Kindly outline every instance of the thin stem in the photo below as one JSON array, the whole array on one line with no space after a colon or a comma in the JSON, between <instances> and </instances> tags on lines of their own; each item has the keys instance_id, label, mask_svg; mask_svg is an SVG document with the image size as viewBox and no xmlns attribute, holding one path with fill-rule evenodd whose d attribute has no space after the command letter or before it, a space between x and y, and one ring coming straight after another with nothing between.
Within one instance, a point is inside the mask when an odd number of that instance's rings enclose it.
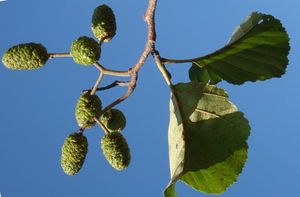
<instances>
[{"instance_id":1,"label":"thin stem","mask_svg":"<svg viewBox=\"0 0 300 197\"><path fill-rule=\"evenodd\" d=\"M152 48L153 49L156 38L155 25L154 16L155 18L155 13L157 2L157 0L149 0L148 3L148 7L146 13L145 11L144 19L148 26L148 32L147 41L145 47L145 48L138 61L134 66L132 69L132 72L138 72L144 64L148 56L151 52Z\"/></svg>"},{"instance_id":2,"label":"thin stem","mask_svg":"<svg viewBox=\"0 0 300 197\"><path fill-rule=\"evenodd\" d=\"M52 58L63 57L71 57L70 53L50 53L48 54L50 59Z\"/></svg>"},{"instance_id":3,"label":"thin stem","mask_svg":"<svg viewBox=\"0 0 300 197\"><path fill-rule=\"evenodd\" d=\"M102 121L98 121L100 120L98 119L95 117L93 118L96 123L101 127L105 134L111 133L109 131L105 126L106 125L102 125L104 124L100 122Z\"/></svg>"},{"instance_id":4,"label":"thin stem","mask_svg":"<svg viewBox=\"0 0 300 197\"><path fill-rule=\"evenodd\" d=\"M152 54L154 58L158 68L162 74L171 92L171 98L174 108L177 109L176 116L177 122L181 122L180 126L183 130L187 129L185 127L185 124L183 124L182 112L180 106L179 100L173 85L171 81L171 79L165 66L162 62L158 51L154 50L153 50ZM179 178L178 175L174 174L172 174L173 179L176 180ZM185 141L182 142L185 143Z\"/></svg>"},{"instance_id":5,"label":"thin stem","mask_svg":"<svg viewBox=\"0 0 300 197\"><path fill-rule=\"evenodd\" d=\"M118 86L124 87L125 86L129 86L130 82L131 81L114 81L114 82L106 86L102 87L96 89L96 91L102 91L110 89L115 87ZM82 93L87 92L92 90L90 89L86 90L82 90Z\"/></svg>"},{"instance_id":6,"label":"thin stem","mask_svg":"<svg viewBox=\"0 0 300 197\"><path fill-rule=\"evenodd\" d=\"M85 129L84 127L80 127L77 132L79 133L83 133Z\"/></svg>"},{"instance_id":7,"label":"thin stem","mask_svg":"<svg viewBox=\"0 0 300 197\"><path fill-rule=\"evenodd\" d=\"M116 76L123 77L128 77L130 76L130 72L128 71L119 71L108 69L102 66L100 63L96 62L94 65L94 66L106 75Z\"/></svg>"},{"instance_id":8,"label":"thin stem","mask_svg":"<svg viewBox=\"0 0 300 197\"><path fill-rule=\"evenodd\" d=\"M128 90L124 95L117 99L113 102L107 106L101 111L100 116L106 112L111 109L118 104L125 100L130 96L133 91L133 89L129 88Z\"/></svg>"},{"instance_id":9,"label":"thin stem","mask_svg":"<svg viewBox=\"0 0 300 197\"><path fill-rule=\"evenodd\" d=\"M175 105L179 109L179 101L175 90L173 85L169 74L164 64L162 63L161 58L158 51L154 50L153 50L152 54L154 58L158 68L162 74L167 84L168 85L171 92L171 96L174 107ZM182 117L181 110L179 110L178 111L178 120L183 118Z\"/></svg>"},{"instance_id":10,"label":"thin stem","mask_svg":"<svg viewBox=\"0 0 300 197\"><path fill-rule=\"evenodd\" d=\"M128 83L128 88L126 93L107 106L101 111L100 116L106 112L107 111L111 109L118 104L125 100L131 95L135 88L137 80L137 75L133 74L131 78L131 80L129 84Z\"/></svg>"},{"instance_id":11,"label":"thin stem","mask_svg":"<svg viewBox=\"0 0 300 197\"><path fill-rule=\"evenodd\" d=\"M184 63L195 62L201 59L211 58L212 57L216 55L217 54L223 53L226 49L227 50L229 46L228 45L218 50L208 54L204 56L194 58L190 59L185 59L177 60L173 59L161 58L162 63L166 64L173 63Z\"/></svg>"},{"instance_id":12,"label":"thin stem","mask_svg":"<svg viewBox=\"0 0 300 197\"><path fill-rule=\"evenodd\" d=\"M94 95L97 90L97 89L103 78L104 74L104 73L100 71L99 77L98 78L94 85L92 90L90 94L93 95Z\"/></svg>"},{"instance_id":13,"label":"thin stem","mask_svg":"<svg viewBox=\"0 0 300 197\"><path fill-rule=\"evenodd\" d=\"M164 64L179 63L187 63L195 61L196 61L200 58L186 59L177 60L173 59L161 58L161 62Z\"/></svg>"},{"instance_id":14,"label":"thin stem","mask_svg":"<svg viewBox=\"0 0 300 197\"><path fill-rule=\"evenodd\" d=\"M170 89L173 94L173 87L170 76L165 66L162 62L161 58L158 51L154 50L153 50L152 54L155 60L156 64L158 68L162 74L167 84L170 88Z\"/></svg>"},{"instance_id":15,"label":"thin stem","mask_svg":"<svg viewBox=\"0 0 300 197\"><path fill-rule=\"evenodd\" d=\"M178 100L176 92L173 85L169 74L164 64L162 63L161 58L158 51L154 50L153 50L152 54L154 58L158 68L162 74L166 82L170 89L172 95L172 99L174 106L179 106L179 100ZM181 119L182 115L180 109L179 111L179 116L181 117L177 117Z\"/></svg>"},{"instance_id":16,"label":"thin stem","mask_svg":"<svg viewBox=\"0 0 300 197\"><path fill-rule=\"evenodd\" d=\"M99 47L101 47L104 41L104 39L101 39L98 41Z\"/></svg>"},{"instance_id":17,"label":"thin stem","mask_svg":"<svg viewBox=\"0 0 300 197\"><path fill-rule=\"evenodd\" d=\"M119 86L123 87L125 86L129 86L130 82L131 81L114 81L113 83L107 86L103 87L97 88L97 91L101 91L110 89L114 87Z\"/></svg>"}]
</instances>

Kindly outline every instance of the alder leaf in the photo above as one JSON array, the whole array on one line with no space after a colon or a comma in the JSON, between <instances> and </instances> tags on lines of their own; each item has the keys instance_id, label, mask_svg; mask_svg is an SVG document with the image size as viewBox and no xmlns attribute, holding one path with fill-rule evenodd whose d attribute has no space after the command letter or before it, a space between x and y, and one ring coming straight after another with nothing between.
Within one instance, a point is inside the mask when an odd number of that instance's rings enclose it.
<instances>
[{"instance_id":1,"label":"alder leaf","mask_svg":"<svg viewBox=\"0 0 300 197\"><path fill-rule=\"evenodd\" d=\"M196 81L206 83L210 83L208 84L214 85L221 81L222 79L222 78L210 70L209 70L205 68L201 68L194 64L193 64L191 68L189 70L189 77L191 81Z\"/></svg>"},{"instance_id":2,"label":"alder leaf","mask_svg":"<svg viewBox=\"0 0 300 197\"><path fill-rule=\"evenodd\" d=\"M229 101L227 93L222 89L215 86L194 81L189 83L180 83L174 86L175 94L171 96L170 107L170 121L168 133L170 169L171 179L165 191L165 197L177 196L174 185L177 180L180 180L197 190L207 193L212 193L219 194L224 192L230 185L236 181L247 159L247 151L248 147L246 141L250 133L250 127L247 120L234 104Z\"/></svg>"},{"instance_id":3,"label":"alder leaf","mask_svg":"<svg viewBox=\"0 0 300 197\"><path fill-rule=\"evenodd\" d=\"M290 48L289 41L289 36L279 20L270 15L254 12L244 20L245 21L236 28L227 45L213 53L194 59L193 64L213 72L228 82L235 84L241 84L248 81L266 80L275 77L281 77L285 72L286 67L288 64L288 56Z\"/></svg>"}]
</instances>

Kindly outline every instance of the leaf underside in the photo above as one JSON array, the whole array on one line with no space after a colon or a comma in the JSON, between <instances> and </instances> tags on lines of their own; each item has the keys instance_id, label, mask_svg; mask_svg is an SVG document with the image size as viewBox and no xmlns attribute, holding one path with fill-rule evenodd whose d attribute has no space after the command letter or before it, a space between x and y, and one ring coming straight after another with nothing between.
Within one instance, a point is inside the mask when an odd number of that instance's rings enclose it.
<instances>
[{"instance_id":1,"label":"leaf underside","mask_svg":"<svg viewBox=\"0 0 300 197\"><path fill-rule=\"evenodd\" d=\"M289 36L279 20L270 15L254 12L241 24L237 27L227 45L213 53L207 55L196 59L192 62L194 66L204 68L232 84L241 84L248 81L266 80L275 77L280 77L285 73L286 67L288 64L288 56L290 48L289 43ZM192 67L190 70L190 79L193 80L191 77Z\"/></svg>"},{"instance_id":2,"label":"leaf underside","mask_svg":"<svg viewBox=\"0 0 300 197\"><path fill-rule=\"evenodd\" d=\"M244 118L243 113L238 111L235 105L230 102L225 91L213 85L205 85L205 83L193 82L188 83L181 83L174 86L176 94L171 96L170 109L169 142L169 152L171 179L168 186L165 191L165 197L173 197L177 196L174 185L177 180L181 180L193 188L206 193L214 193L219 194L225 191L231 184L235 182L243 167L247 159L247 139L250 133L250 128L247 119Z\"/></svg>"}]
</instances>

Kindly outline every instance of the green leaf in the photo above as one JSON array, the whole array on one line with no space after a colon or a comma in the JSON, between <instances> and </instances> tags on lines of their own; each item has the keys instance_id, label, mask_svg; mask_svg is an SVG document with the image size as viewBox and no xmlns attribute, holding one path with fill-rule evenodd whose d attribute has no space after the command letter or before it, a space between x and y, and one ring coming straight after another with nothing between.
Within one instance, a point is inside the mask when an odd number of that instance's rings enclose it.
<instances>
[{"instance_id":1,"label":"green leaf","mask_svg":"<svg viewBox=\"0 0 300 197\"><path fill-rule=\"evenodd\" d=\"M224 192L230 185L236 181L237 177L241 172L244 165L247 159L247 144L239 150L237 150L230 156L225 160L210 167L206 169L202 169L194 172L192 171L185 173L180 179L195 189L207 193L211 193L220 194Z\"/></svg>"},{"instance_id":2,"label":"green leaf","mask_svg":"<svg viewBox=\"0 0 300 197\"><path fill-rule=\"evenodd\" d=\"M215 52L199 58L193 59L192 62L201 68L205 68L209 71L212 71L228 82L235 84L241 84L248 81L266 80L275 77L281 77L285 72L286 67L288 64L288 56L290 48L289 43L289 36L279 20L270 15L254 12L246 18L244 22L237 27L232 36L229 42L226 46Z\"/></svg>"},{"instance_id":3,"label":"green leaf","mask_svg":"<svg viewBox=\"0 0 300 197\"><path fill-rule=\"evenodd\" d=\"M196 81L200 82L207 83L214 85L221 81L223 79L216 74L212 71L209 70L205 68L201 68L194 64L193 64L191 68L189 70L189 77L191 81Z\"/></svg>"},{"instance_id":4,"label":"green leaf","mask_svg":"<svg viewBox=\"0 0 300 197\"><path fill-rule=\"evenodd\" d=\"M191 81L196 81L206 83L208 83L210 79L208 72L206 68L201 68L196 65L193 64L191 68L189 70L189 77Z\"/></svg>"},{"instance_id":5,"label":"green leaf","mask_svg":"<svg viewBox=\"0 0 300 197\"><path fill-rule=\"evenodd\" d=\"M175 187L175 184L171 184L169 187L168 186L164 192L164 196L167 197L178 197Z\"/></svg>"},{"instance_id":6,"label":"green leaf","mask_svg":"<svg viewBox=\"0 0 300 197\"><path fill-rule=\"evenodd\" d=\"M214 193L219 194L225 191L230 185L236 181L247 159L247 139L250 133L250 127L247 120L234 104L229 101L227 93L223 90L213 85L208 85L194 81L189 83L180 83L174 86L175 95L172 95L170 103L170 122L168 134L170 167L171 179L166 190L171 197L175 191L174 184L177 180L181 180L195 189L207 193Z\"/></svg>"}]
</instances>

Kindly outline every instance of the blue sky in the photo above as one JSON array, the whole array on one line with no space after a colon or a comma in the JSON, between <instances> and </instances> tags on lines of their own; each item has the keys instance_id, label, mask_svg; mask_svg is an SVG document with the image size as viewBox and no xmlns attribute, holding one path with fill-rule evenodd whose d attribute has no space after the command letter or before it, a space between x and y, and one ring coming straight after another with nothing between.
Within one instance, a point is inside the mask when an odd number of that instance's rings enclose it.
<instances>
[{"instance_id":1,"label":"blue sky","mask_svg":"<svg viewBox=\"0 0 300 197\"><path fill-rule=\"evenodd\" d=\"M127 170L119 172L111 168L102 155L99 143L103 133L98 127L89 130L85 133L89 141L89 151L83 169L75 176L71 177L64 174L60 166L60 151L65 137L78 129L74 115L75 106L81 91L92 86L98 75L97 70L93 67L86 67L75 64L71 58L50 60L41 70L27 71L12 71L0 65L0 87L1 91L0 114L1 129L0 134L0 191L3 197L28 196L32 197L39 196L49 197L58 196L102 196L109 197L126 196L130 197L141 196L149 197L160 196L169 179L167 133L169 113L169 91L153 61L150 57L140 72L137 88L130 98L118 106L127 116L127 126L123 132L131 148L132 162ZM253 11L257 11L271 14L280 19L288 31L291 39L290 63L283 78L254 83L247 83L241 86L234 86L224 82L219 85L227 90L231 99L246 116L249 120L252 128L249 144L249 159L238 181L223 194L224 197L240 197L265 196L280 197L284 196L295 197L299 195L300 177L300 151L299 116L300 105L299 76L300 71L299 50L300 37L299 16L300 2L295 0L257 0L249 1L235 0L221 1L213 0L209 1L181 0L164 1L159 0L157 11L157 48L163 57L176 58L192 58L211 52L223 46L228 40L235 27L248 15ZM124 70L136 63L144 47L147 29L142 17L147 5L147 0L125 1L70 1L9 0L0 4L1 31L0 36L0 54L13 45L20 43L33 42L43 43L50 52L68 52L72 41L82 35L92 36L90 29L92 12L96 6L105 3L112 7L117 19L117 35L111 42L102 46L101 63L107 67ZM168 65L175 82L188 81L188 63L178 65ZM99 94L104 104L108 104L124 92L121 87ZM181 183L177 183L177 189L180 197L195 197L206 196L187 187ZM109 84L114 78L106 76L102 84Z\"/></svg>"}]
</instances>

